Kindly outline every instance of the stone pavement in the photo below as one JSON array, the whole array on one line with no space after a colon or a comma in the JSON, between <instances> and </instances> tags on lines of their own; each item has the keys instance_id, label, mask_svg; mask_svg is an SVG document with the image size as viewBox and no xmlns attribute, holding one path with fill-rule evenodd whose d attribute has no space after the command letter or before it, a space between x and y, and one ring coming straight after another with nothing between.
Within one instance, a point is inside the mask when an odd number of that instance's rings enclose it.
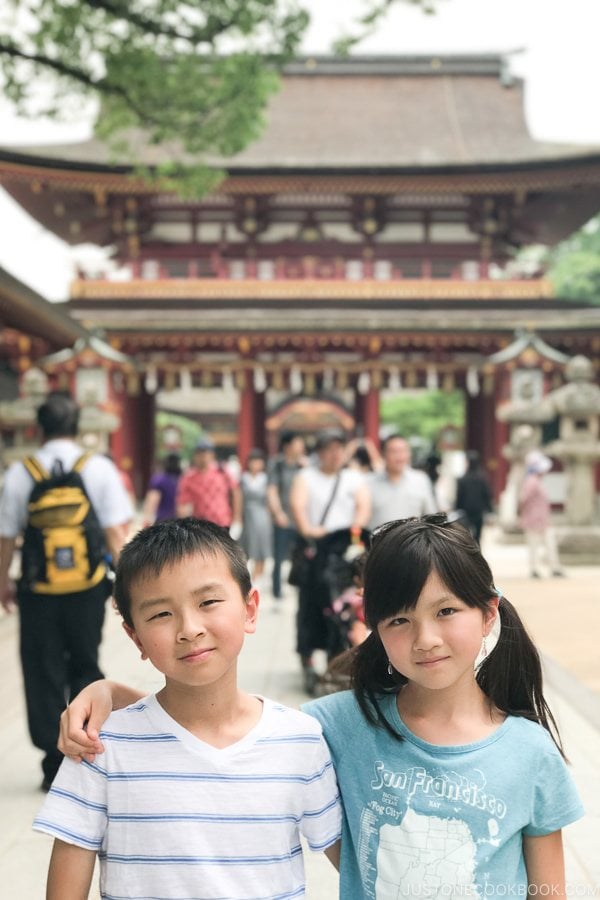
<instances>
[{"instance_id":1,"label":"stone pavement","mask_svg":"<svg viewBox=\"0 0 600 900\"><path fill-rule=\"evenodd\" d=\"M600 596L600 566L571 568L566 579L528 579L525 546L500 544L491 528L484 536L483 550L493 569L497 584L518 608L544 657L547 682L547 695L562 734L568 756L587 811L586 818L565 830L567 874L570 896L600 897ZM0 617L0 656L3 676L0 685L0 735L2 826L0 837L0 896L16 900L37 900L44 896L45 876L51 841L31 831L31 822L41 802L39 754L29 743L24 716L21 678L17 654L17 623L15 615ZM240 680L244 687L296 707L305 699L301 693L298 668L294 652L294 597L291 587L285 600L277 606L266 591L257 634L248 638L240 663ZM160 678L147 663L141 663L112 610L107 617L101 664L109 676L149 691L160 686ZM307 853L308 900L333 900L337 895L337 875L323 856Z\"/></svg>"}]
</instances>

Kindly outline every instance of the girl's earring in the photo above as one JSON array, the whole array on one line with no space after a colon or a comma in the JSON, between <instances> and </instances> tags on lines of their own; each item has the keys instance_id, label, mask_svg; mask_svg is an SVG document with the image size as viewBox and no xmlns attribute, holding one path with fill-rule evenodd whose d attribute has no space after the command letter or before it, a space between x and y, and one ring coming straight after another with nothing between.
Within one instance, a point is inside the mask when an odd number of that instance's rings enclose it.
<instances>
[{"instance_id":1,"label":"girl's earring","mask_svg":"<svg viewBox=\"0 0 600 900\"><path fill-rule=\"evenodd\" d=\"M483 639L482 643L481 652L482 660L486 658L488 654L487 648L486 639L487 636L484 636Z\"/></svg>"},{"instance_id":2,"label":"girl's earring","mask_svg":"<svg viewBox=\"0 0 600 900\"><path fill-rule=\"evenodd\" d=\"M387 669L388 675L392 676L394 674L394 670L390 660L388 660L388 665Z\"/></svg>"}]
</instances>

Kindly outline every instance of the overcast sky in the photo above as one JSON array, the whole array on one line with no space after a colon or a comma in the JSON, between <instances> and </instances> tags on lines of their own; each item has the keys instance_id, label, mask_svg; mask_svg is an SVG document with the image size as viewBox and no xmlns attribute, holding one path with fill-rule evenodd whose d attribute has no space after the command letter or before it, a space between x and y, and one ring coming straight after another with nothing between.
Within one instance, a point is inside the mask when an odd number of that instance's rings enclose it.
<instances>
[{"instance_id":1,"label":"overcast sky","mask_svg":"<svg viewBox=\"0 0 600 900\"><path fill-rule=\"evenodd\" d=\"M355 52L365 54L484 52L523 50L513 56L513 70L526 79L526 109L530 130L539 139L600 144L600 80L598 60L598 37L600 33L600 0L438 0L438 13L431 17L403 3L396 4L376 33L363 42ZM68 294L68 284L73 275L73 259L82 251L72 250L44 230L0 190L0 265L50 299L65 299ZM0 145L82 140L90 134L90 123L82 121L59 127L56 123L20 121L0 97ZM331 40L352 24L352 17L365 7L361 0L305 0L312 12L313 20L305 41L304 52L326 53L330 50Z\"/></svg>"}]
</instances>

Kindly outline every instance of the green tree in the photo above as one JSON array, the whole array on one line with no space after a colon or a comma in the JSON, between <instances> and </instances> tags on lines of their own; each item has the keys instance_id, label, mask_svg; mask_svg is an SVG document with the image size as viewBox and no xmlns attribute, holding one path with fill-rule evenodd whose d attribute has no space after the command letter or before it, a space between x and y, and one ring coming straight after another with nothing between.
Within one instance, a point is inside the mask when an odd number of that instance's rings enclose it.
<instances>
[{"instance_id":1,"label":"green tree","mask_svg":"<svg viewBox=\"0 0 600 900\"><path fill-rule=\"evenodd\" d=\"M600 215L598 215L550 252L548 257L550 265L547 273L558 296L567 300L588 300L600 306Z\"/></svg>"},{"instance_id":2,"label":"green tree","mask_svg":"<svg viewBox=\"0 0 600 900\"><path fill-rule=\"evenodd\" d=\"M449 391L427 391L403 392L391 397L387 397L382 400L380 413L382 422L407 438L418 437L435 445L441 429L449 423L463 429L465 418L463 393L459 390Z\"/></svg>"},{"instance_id":3,"label":"green tree","mask_svg":"<svg viewBox=\"0 0 600 900\"><path fill-rule=\"evenodd\" d=\"M5 0L0 9L0 70L6 96L14 102L19 112L58 117L74 98L95 98L100 101L96 132L116 150L131 152L143 133L143 142L168 146L171 163L158 169L157 177L169 177L198 194L212 188L224 174L201 164L212 156L230 157L260 135L266 103L278 85L277 71L297 52L310 17L301 0ZM431 0L365 0L365 14L357 24L363 34L371 30L393 1L429 6ZM359 39L359 34L346 42L350 46Z\"/></svg>"},{"instance_id":4,"label":"green tree","mask_svg":"<svg viewBox=\"0 0 600 900\"><path fill-rule=\"evenodd\" d=\"M162 439L165 431L169 426L174 426L179 432L181 436L181 446L179 452L184 459L191 458L194 448L202 435L203 430L199 424L183 415L162 411L158 411L155 418L156 438L156 458L161 458L171 451L169 447L165 446Z\"/></svg>"}]
</instances>

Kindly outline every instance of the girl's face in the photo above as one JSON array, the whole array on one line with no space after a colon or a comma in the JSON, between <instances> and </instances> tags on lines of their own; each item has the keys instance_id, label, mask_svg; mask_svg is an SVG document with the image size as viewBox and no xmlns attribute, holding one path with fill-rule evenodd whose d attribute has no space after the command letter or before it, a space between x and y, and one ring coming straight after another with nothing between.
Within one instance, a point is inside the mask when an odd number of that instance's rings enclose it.
<instances>
[{"instance_id":1,"label":"girl's face","mask_svg":"<svg viewBox=\"0 0 600 900\"><path fill-rule=\"evenodd\" d=\"M265 467L264 459L256 457L249 460L248 465L248 469L251 474L255 475L263 471Z\"/></svg>"},{"instance_id":2,"label":"girl's face","mask_svg":"<svg viewBox=\"0 0 600 900\"><path fill-rule=\"evenodd\" d=\"M469 606L453 594L433 570L424 585L415 608L403 611L379 623L377 631L393 667L412 683L428 690L448 689L463 681L472 681L474 677L474 663L480 650L483 638L490 631L497 612L497 598L490 599L487 611Z\"/></svg>"}]
</instances>

